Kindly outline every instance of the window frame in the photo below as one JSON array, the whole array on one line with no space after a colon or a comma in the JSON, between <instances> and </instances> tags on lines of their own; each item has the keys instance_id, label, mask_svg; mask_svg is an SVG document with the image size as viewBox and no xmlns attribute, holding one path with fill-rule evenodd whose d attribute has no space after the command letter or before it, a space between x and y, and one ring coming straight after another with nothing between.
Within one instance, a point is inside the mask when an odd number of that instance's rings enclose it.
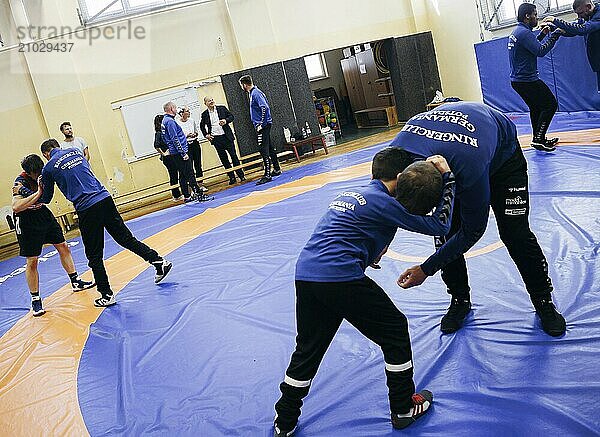
<instances>
[{"instance_id":1,"label":"window frame","mask_svg":"<svg viewBox=\"0 0 600 437\"><path fill-rule=\"evenodd\" d=\"M90 17L87 4L89 0L78 0L78 11L81 22L83 26L94 25L105 22L130 18L136 16L162 11L166 9L180 7L196 3L198 4L207 2L211 0L147 0L147 5L131 6L128 0L117 0L113 3L121 3L122 11L107 13L98 13ZM106 4L105 8L113 2L113 0L105 0Z\"/></svg>"},{"instance_id":2,"label":"window frame","mask_svg":"<svg viewBox=\"0 0 600 437\"><path fill-rule=\"evenodd\" d=\"M481 12L482 24L486 31L493 31L510 27L515 25L517 21L516 12L519 5L524 2L521 0L480 0L478 1ZM568 4L563 5L559 5L557 0L548 0L549 8L547 9L544 5L540 5L536 0L530 2L536 4L539 16L542 17L549 15L562 15L572 13L572 0L569 0ZM500 8L504 2L512 2L515 10L515 16L501 17L501 14L499 14Z\"/></svg>"},{"instance_id":3,"label":"window frame","mask_svg":"<svg viewBox=\"0 0 600 437\"><path fill-rule=\"evenodd\" d=\"M324 55L324 53L315 53L317 54L308 55L303 57L307 71L307 75L308 73L308 66L306 66L306 59L310 57L317 56L320 62L322 74L318 76L313 76L312 78L309 74L309 82L317 81L319 80L328 79L329 77L328 71Z\"/></svg>"}]
</instances>

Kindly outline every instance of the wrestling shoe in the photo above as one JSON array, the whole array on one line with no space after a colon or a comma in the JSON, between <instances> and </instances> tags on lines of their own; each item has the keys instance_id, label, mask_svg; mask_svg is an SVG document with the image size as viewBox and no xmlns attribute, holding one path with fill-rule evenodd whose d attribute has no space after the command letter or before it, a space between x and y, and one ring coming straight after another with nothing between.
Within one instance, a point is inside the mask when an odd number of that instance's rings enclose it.
<instances>
[{"instance_id":1,"label":"wrestling shoe","mask_svg":"<svg viewBox=\"0 0 600 437\"><path fill-rule=\"evenodd\" d=\"M115 294L111 292L111 294L104 294L99 298L94 300L94 306L99 307L107 307L116 304L116 300L114 295Z\"/></svg>"},{"instance_id":2,"label":"wrestling shoe","mask_svg":"<svg viewBox=\"0 0 600 437\"><path fill-rule=\"evenodd\" d=\"M453 298L450 306L446 314L441 320L441 331L446 334L452 333L461 328L464 320L467 315L471 310L471 304L468 299L460 298Z\"/></svg>"},{"instance_id":3,"label":"wrestling shoe","mask_svg":"<svg viewBox=\"0 0 600 437\"><path fill-rule=\"evenodd\" d=\"M281 429L276 425L274 425L274 437L289 437L293 435L296 430L297 427L295 427L291 430L287 430Z\"/></svg>"},{"instance_id":4,"label":"wrestling shoe","mask_svg":"<svg viewBox=\"0 0 600 437\"><path fill-rule=\"evenodd\" d=\"M154 280L155 284L159 283L165 278L172 268L172 263L164 259L159 260L161 261L154 262L151 264L155 267L156 271Z\"/></svg>"},{"instance_id":5,"label":"wrestling shoe","mask_svg":"<svg viewBox=\"0 0 600 437\"><path fill-rule=\"evenodd\" d=\"M531 143L531 147L537 150L547 152L552 152L556 150L556 149L555 145L544 140L543 142L533 141Z\"/></svg>"},{"instance_id":6,"label":"wrestling shoe","mask_svg":"<svg viewBox=\"0 0 600 437\"><path fill-rule=\"evenodd\" d=\"M407 427L429 411L433 401L433 394L427 390L423 390L420 392L412 395L413 406L408 413L401 414L399 413L391 413L392 426L396 429L403 429Z\"/></svg>"},{"instance_id":7,"label":"wrestling shoe","mask_svg":"<svg viewBox=\"0 0 600 437\"><path fill-rule=\"evenodd\" d=\"M45 312L45 310L43 309L41 297L38 295L35 296L32 296L32 313L34 317L42 316Z\"/></svg>"},{"instance_id":8,"label":"wrestling shoe","mask_svg":"<svg viewBox=\"0 0 600 437\"><path fill-rule=\"evenodd\" d=\"M295 426L291 429L280 428L280 425L278 425L277 420L278 418L277 413L274 420L274 437L289 437L293 435L297 428L297 425Z\"/></svg>"},{"instance_id":9,"label":"wrestling shoe","mask_svg":"<svg viewBox=\"0 0 600 437\"><path fill-rule=\"evenodd\" d=\"M555 138L548 139L544 142L548 145L551 146L557 146L555 145L559 142L559 138L557 137L553 137Z\"/></svg>"},{"instance_id":10,"label":"wrestling shoe","mask_svg":"<svg viewBox=\"0 0 600 437\"><path fill-rule=\"evenodd\" d=\"M272 179L271 177L263 176L256 182L256 185L261 185L272 181Z\"/></svg>"},{"instance_id":11,"label":"wrestling shoe","mask_svg":"<svg viewBox=\"0 0 600 437\"><path fill-rule=\"evenodd\" d=\"M71 282L73 292L77 292L89 289L95 287L96 283L93 281L85 281L78 277Z\"/></svg>"},{"instance_id":12,"label":"wrestling shoe","mask_svg":"<svg viewBox=\"0 0 600 437\"><path fill-rule=\"evenodd\" d=\"M281 169L277 170L273 170L271 173L271 176L280 176L282 173Z\"/></svg>"},{"instance_id":13,"label":"wrestling shoe","mask_svg":"<svg viewBox=\"0 0 600 437\"><path fill-rule=\"evenodd\" d=\"M564 318L556 309L551 299L543 299L533 303L537 314L541 320L542 328L548 335L555 337L563 335L566 329L566 322Z\"/></svg>"}]
</instances>

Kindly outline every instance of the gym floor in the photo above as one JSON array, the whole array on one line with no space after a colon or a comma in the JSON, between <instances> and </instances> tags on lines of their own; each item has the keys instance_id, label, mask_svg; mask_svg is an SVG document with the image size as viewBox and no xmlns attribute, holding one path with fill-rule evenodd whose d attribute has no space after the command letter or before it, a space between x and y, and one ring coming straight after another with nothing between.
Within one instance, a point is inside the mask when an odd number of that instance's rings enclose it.
<instances>
[{"instance_id":1,"label":"gym floor","mask_svg":"<svg viewBox=\"0 0 600 437\"><path fill-rule=\"evenodd\" d=\"M367 139L360 147L290 166L270 184L257 187L250 182L217 193L215 201L175 206L128 221L134 233L175 263L165 282L154 286L149 265L106 238L105 260L119 304L103 310L92 306L95 290L72 293L59 261L47 247L40 271L46 315L33 319L24 274L18 272L0 284L0 405L0 428L5 435L218 435L272 436L273 405L295 341L293 272L295 259L333 196L343 189L367 183L372 155L394 136L392 130ZM600 347L600 290L599 285L600 209L600 122L582 117L579 123L558 117L553 129L560 131L561 144L555 153L545 154L526 148L532 202L531 225L549 261L556 302L567 321L567 335L556 339L543 334L517 271L499 240L492 215L485 235L468 254L474 310L463 329L452 335L441 335L438 324L450 301L438 274L416 289L402 290L394 283L400 273L432 252L432 239L400 230L379 271L368 270L410 320L417 387L433 390L435 398L433 411L405 432L420 435L598 435L600 428L600 385L596 370ZM362 436L404 435L390 426L382 355L377 347L344 322L327 353L304 405L297 436ZM78 270L87 270L80 238L69 239ZM11 258L0 263L1 278L24 264L23 258ZM527 145L527 119L514 115Z\"/></svg>"}]
</instances>

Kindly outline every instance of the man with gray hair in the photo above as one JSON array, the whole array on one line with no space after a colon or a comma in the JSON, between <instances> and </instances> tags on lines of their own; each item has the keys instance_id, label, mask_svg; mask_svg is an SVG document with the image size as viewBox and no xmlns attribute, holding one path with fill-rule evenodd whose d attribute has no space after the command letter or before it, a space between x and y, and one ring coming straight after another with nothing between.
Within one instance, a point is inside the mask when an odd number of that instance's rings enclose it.
<instances>
[{"instance_id":1,"label":"man with gray hair","mask_svg":"<svg viewBox=\"0 0 600 437\"><path fill-rule=\"evenodd\" d=\"M587 55L589 63L592 69L597 75L598 90L600 93L600 7L591 0L575 0L573 3L573 10L577 15L579 19L575 22L568 22L553 16L548 16L543 19L542 24L549 23L567 32L567 36L574 36L578 35L584 37L587 49Z\"/></svg>"},{"instance_id":2,"label":"man with gray hair","mask_svg":"<svg viewBox=\"0 0 600 437\"><path fill-rule=\"evenodd\" d=\"M161 131L163 138L169 149L169 153L173 158L178 170L182 193L186 202L194 200L203 200L203 192L208 190L204 187L199 187L195 178L190 158L188 154L188 145L186 136L182 129L175 120L177 109L176 104L170 101L163 105L165 113L161 126ZM190 194L190 186L192 190L192 194Z\"/></svg>"}]
</instances>

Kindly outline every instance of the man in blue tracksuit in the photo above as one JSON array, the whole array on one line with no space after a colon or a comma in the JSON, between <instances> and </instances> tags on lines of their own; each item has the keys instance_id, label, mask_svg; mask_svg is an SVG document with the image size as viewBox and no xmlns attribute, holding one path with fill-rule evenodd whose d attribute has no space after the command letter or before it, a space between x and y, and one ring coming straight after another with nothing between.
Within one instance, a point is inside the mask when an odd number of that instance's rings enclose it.
<instances>
[{"instance_id":1,"label":"man in blue tracksuit","mask_svg":"<svg viewBox=\"0 0 600 437\"><path fill-rule=\"evenodd\" d=\"M273 176L277 176L281 174L281 170L277 155L275 146L272 144L270 135L272 124L272 120L270 108L268 102L264 93L254 85L251 76L245 75L239 79L240 87L249 94L250 110L251 120L256 131L259 151L263 159L264 169L264 176L255 184L259 185L270 182ZM271 165L274 167L271 172Z\"/></svg>"},{"instance_id":2,"label":"man in blue tracksuit","mask_svg":"<svg viewBox=\"0 0 600 437\"><path fill-rule=\"evenodd\" d=\"M159 256L157 252L135 238L123 221L109 193L92 172L88 162L78 149L61 149L59 144L54 138L42 142L41 152L48 161L41 173L42 194L38 202L47 204L53 199L55 182L63 194L74 206L79 218L79 225L86 255L101 297L93 301L96 307L106 307L116 303L114 294L110 287L108 276L103 261L104 237L105 228L117 243L134 253L153 265L156 270L155 283L160 282L172 268L172 264Z\"/></svg>"},{"instance_id":3,"label":"man in blue tracksuit","mask_svg":"<svg viewBox=\"0 0 600 437\"><path fill-rule=\"evenodd\" d=\"M592 69L597 75L598 90L600 93L600 6L596 4L591 0L575 0L573 3L573 9L579 20L573 23L551 16L544 17L543 24L552 24L557 27L566 31L566 36L583 36L585 39L588 60Z\"/></svg>"},{"instance_id":4,"label":"man in blue tracksuit","mask_svg":"<svg viewBox=\"0 0 600 437\"><path fill-rule=\"evenodd\" d=\"M441 269L443 279L452 297L450 308L441 321L441 330L446 334L460 329L464 319L471 309L466 263L463 255L482 237L487 226L490 204L493 209L501 239L518 268L545 332L555 337L564 334L566 327L565 320L555 308L551 298L552 286L545 257L528 223L529 207L527 164L518 142L516 127L505 115L482 104L469 102L447 103L431 111L416 115L408 121L391 144L421 157L440 155L446 158L456 177L456 200L450 233L447 238L436 238L437 251L422 264L408 269L399 277L399 285L406 288L421 284L427 278Z\"/></svg>"},{"instance_id":5,"label":"man in blue tracksuit","mask_svg":"<svg viewBox=\"0 0 600 437\"><path fill-rule=\"evenodd\" d=\"M431 157L432 163L419 162L416 171L421 186L431 195L419 195L426 205L416 210L430 212L437 206L432 216L417 216L395 199L398 172L412 162L410 154L398 148L386 148L375 154L372 166L372 181L367 186L342 192L332 201L297 260L295 277L297 330L296 347L280 387L282 395L276 404L275 437L290 436L294 432L300 413L300 409L321 361L342 321L346 319L368 338L380 346L384 356L392 421L394 428L405 428L429 410L433 396L427 389L415 394L411 348L406 317L397 309L383 289L364 274L367 267L379 268L377 263L393 239L398 227L430 235L444 235L448 232L454 194L454 180L445 160L440 157ZM406 183L417 185L414 180Z\"/></svg>"},{"instance_id":6,"label":"man in blue tracksuit","mask_svg":"<svg viewBox=\"0 0 600 437\"><path fill-rule=\"evenodd\" d=\"M184 201L188 202L195 199L202 200L202 194L208 190L204 186L200 187L197 183L194 173L192 162L188 154L188 144L186 136L181 127L175 120L177 108L174 102L167 102L163 107L165 113L161 125L161 131L163 140L167 145L172 159L178 170L180 186L184 197ZM190 192L191 187L192 195Z\"/></svg>"},{"instance_id":7,"label":"man in blue tracksuit","mask_svg":"<svg viewBox=\"0 0 600 437\"><path fill-rule=\"evenodd\" d=\"M512 88L522 97L529 109L533 135L531 146L538 150L549 152L554 151L559 138L547 139L546 134L558 106L557 100L549 88L539 77L537 62L537 57L543 57L553 48L563 31L557 29L549 35L543 44L539 40L549 33L549 27L545 27L537 39L532 30L538 25L536 5L529 3L522 3L518 9L518 24L508 39L508 49L511 72L510 76Z\"/></svg>"}]
</instances>

